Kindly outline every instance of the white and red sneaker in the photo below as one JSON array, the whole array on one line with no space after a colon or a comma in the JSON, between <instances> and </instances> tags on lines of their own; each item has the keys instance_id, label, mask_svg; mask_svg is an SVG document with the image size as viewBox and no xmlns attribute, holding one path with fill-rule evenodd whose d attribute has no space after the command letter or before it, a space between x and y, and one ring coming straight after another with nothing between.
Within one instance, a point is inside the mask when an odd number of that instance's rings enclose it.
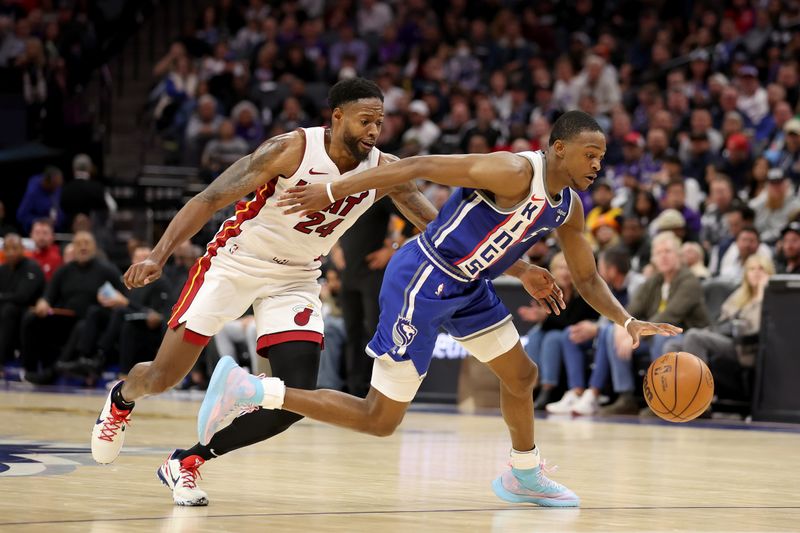
<instances>
[{"instance_id":1,"label":"white and red sneaker","mask_svg":"<svg viewBox=\"0 0 800 533\"><path fill-rule=\"evenodd\" d=\"M184 450L176 449L157 471L157 475L161 482L172 491L174 504L181 506L208 506L207 494L196 486L196 481L199 476L199 468L206 461L197 455L192 455L180 460L179 456Z\"/></svg>"},{"instance_id":2,"label":"white and red sneaker","mask_svg":"<svg viewBox=\"0 0 800 533\"><path fill-rule=\"evenodd\" d=\"M105 464L112 463L118 456L124 442L125 430L130 421L132 409L124 410L117 408L111 400L111 396L116 387L116 385L109 393L104 406L96 421L92 432L91 443L92 456L97 463Z\"/></svg>"}]
</instances>

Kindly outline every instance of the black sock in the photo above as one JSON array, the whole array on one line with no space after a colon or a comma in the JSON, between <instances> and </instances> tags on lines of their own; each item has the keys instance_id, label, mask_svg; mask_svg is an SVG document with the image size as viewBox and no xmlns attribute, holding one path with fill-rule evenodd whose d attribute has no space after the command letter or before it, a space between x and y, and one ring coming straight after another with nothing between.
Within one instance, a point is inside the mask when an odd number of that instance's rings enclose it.
<instances>
[{"instance_id":1,"label":"black sock","mask_svg":"<svg viewBox=\"0 0 800 533\"><path fill-rule=\"evenodd\" d=\"M216 457L217 457L212 448L197 443L192 447L179 453L178 458L180 460L182 460L189 456L196 455L200 456L204 461L207 461Z\"/></svg>"},{"instance_id":2,"label":"black sock","mask_svg":"<svg viewBox=\"0 0 800 533\"><path fill-rule=\"evenodd\" d=\"M121 394L122 386L124 382L123 380L112 389L111 394L111 399L113 403L118 409L123 410L130 410L134 408L135 402L129 402L125 401Z\"/></svg>"}]
</instances>

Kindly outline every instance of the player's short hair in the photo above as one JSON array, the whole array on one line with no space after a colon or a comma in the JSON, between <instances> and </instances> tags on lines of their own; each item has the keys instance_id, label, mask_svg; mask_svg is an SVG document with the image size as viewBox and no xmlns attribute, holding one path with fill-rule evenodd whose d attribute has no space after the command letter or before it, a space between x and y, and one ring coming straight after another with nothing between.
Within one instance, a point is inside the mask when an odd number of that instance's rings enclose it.
<instances>
[{"instance_id":1,"label":"player's short hair","mask_svg":"<svg viewBox=\"0 0 800 533\"><path fill-rule=\"evenodd\" d=\"M623 275L627 275L631 268L631 260L629 252L623 247L616 246L602 251L599 255L602 260L607 264L614 267Z\"/></svg>"},{"instance_id":2,"label":"player's short hair","mask_svg":"<svg viewBox=\"0 0 800 533\"><path fill-rule=\"evenodd\" d=\"M551 146L558 140L567 141L585 131L591 131L604 132L594 118L583 111L573 110L565 113L560 116L553 125L550 135L549 144Z\"/></svg>"},{"instance_id":3,"label":"player's short hair","mask_svg":"<svg viewBox=\"0 0 800 533\"><path fill-rule=\"evenodd\" d=\"M343 106L348 103L364 99L378 98L382 103L384 100L383 94L377 84L370 80L363 78L356 77L356 78L341 80L331 87L328 94L328 102L331 109Z\"/></svg>"}]
</instances>

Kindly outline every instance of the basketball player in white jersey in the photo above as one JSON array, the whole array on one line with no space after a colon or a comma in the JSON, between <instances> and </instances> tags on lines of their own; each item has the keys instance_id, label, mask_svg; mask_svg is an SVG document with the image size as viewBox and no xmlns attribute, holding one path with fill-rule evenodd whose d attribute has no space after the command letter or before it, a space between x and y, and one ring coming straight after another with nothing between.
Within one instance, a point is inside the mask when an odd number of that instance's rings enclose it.
<instances>
[{"instance_id":1,"label":"basketball player in white jersey","mask_svg":"<svg viewBox=\"0 0 800 533\"><path fill-rule=\"evenodd\" d=\"M252 305L257 326L259 354L270 359L272 372L295 388L315 388L323 333L319 279L320 256L327 254L336 241L378 198L388 194L410 221L423 230L437 212L413 184L362 192L343 198L317 213L287 217L274 205L282 190L304 184L327 183L397 159L374 148L383 120L383 96L375 83L359 78L336 83L328 95L333 112L331 128L308 128L270 138L253 153L237 161L179 211L146 261L132 265L123 277L128 288L139 288L157 279L174 248L198 232L216 211L255 192L251 200L238 203L235 215L226 221L207 247L206 253L192 268L169 321L169 327L154 361L136 365L125 380L113 386L93 429L91 443L93 458L100 463L112 463L120 452L136 399L165 391L179 383L192 368L206 343L229 321L239 318ZM206 505L206 495L194 485L198 465L211 458L278 434L303 417L287 411L260 410L240 417L208 445L174 452L159 471L159 477L171 489L178 505Z\"/></svg>"}]
</instances>

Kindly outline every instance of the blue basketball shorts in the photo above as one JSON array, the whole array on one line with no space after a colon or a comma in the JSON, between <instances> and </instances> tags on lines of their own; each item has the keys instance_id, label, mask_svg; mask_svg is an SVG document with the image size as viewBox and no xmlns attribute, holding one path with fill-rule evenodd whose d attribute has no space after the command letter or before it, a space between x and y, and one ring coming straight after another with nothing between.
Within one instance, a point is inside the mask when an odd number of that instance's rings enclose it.
<instances>
[{"instance_id":1,"label":"blue basketball shorts","mask_svg":"<svg viewBox=\"0 0 800 533\"><path fill-rule=\"evenodd\" d=\"M490 280L458 281L427 259L415 240L402 247L392 258L387 267L379 296L380 312L378 328L367 347L367 353L376 359L373 371L372 385L385 395L398 401L411 401L429 367L437 335L442 328L479 360L487 362L507 352L520 340L508 310L497 296Z\"/></svg>"}]
</instances>

